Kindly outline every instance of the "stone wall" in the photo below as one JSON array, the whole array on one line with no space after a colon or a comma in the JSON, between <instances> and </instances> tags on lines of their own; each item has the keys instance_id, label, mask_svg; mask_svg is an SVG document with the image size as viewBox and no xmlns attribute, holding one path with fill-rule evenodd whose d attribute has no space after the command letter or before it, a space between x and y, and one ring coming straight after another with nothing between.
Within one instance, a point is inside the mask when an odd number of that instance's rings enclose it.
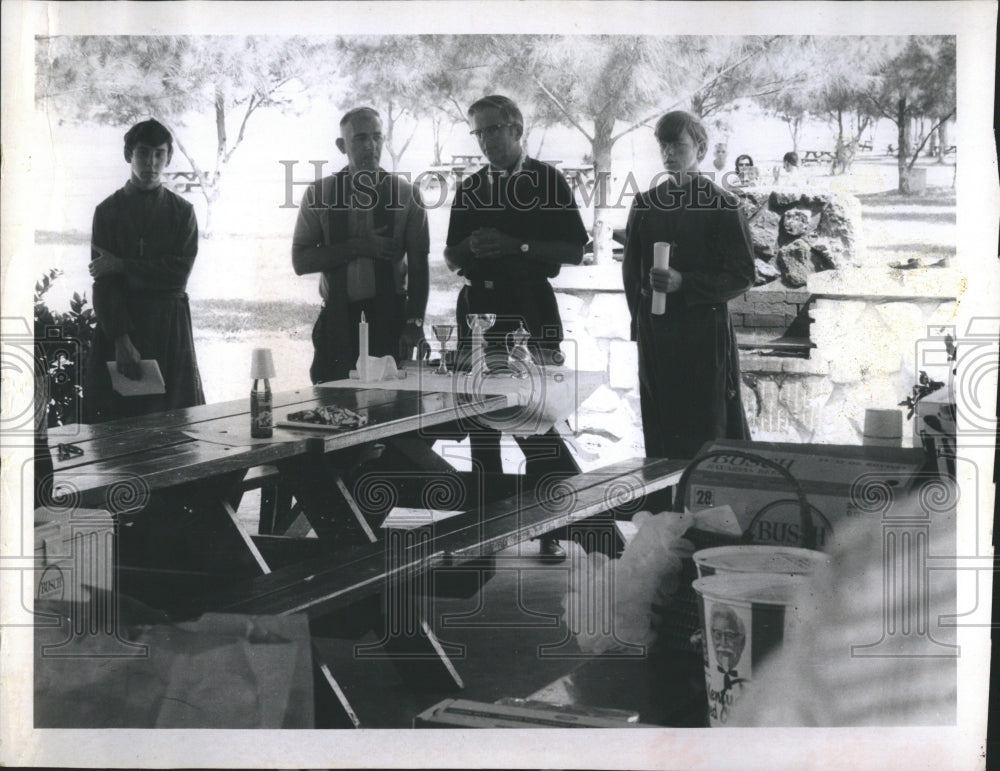
<instances>
[{"instance_id":1,"label":"stone wall","mask_svg":"<svg viewBox=\"0 0 1000 771\"><path fill-rule=\"evenodd\" d=\"M918 374L917 351L921 341L936 335L953 320L965 283L958 272L944 268L913 270L846 269L812 274L804 291L758 287L730 305L735 314L746 313L747 304L757 304L753 314L780 316L784 324L791 312L758 313L779 302L807 313L812 322L808 336L815 345L807 359L742 351L743 398L753 437L757 440L861 445L865 408L894 408L908 394ZM620 283L620 266L615 265L568 270L554 282L566 332L565 348L570 366L607 373L607 383L576 417L581 446L603 462L642 453L636 347L629 339L629 314ZM904 445L911 445L912 431L904 425Z\"/></svg>"}]
</instances>

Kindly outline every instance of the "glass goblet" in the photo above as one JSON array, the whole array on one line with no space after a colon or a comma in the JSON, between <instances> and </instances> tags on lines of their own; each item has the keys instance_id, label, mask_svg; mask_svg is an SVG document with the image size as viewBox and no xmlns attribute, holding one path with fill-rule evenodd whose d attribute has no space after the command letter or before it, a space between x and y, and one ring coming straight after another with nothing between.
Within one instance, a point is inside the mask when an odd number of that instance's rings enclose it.
<instances>
[{"instance_id":1,"label":"glass goblet","mask_svg":"<svg viewBox=\"0 0 1000 771\"><path fill-rule=\"evenodd\" d=\"M444 324L432 325L432 330L434 335L441 345L440 360L438 368L435 370L435 374L441 375L445 375L449 374L446 363L446 342L450 339L454 329L454 325Z\"/></svg>"}]
</instances>

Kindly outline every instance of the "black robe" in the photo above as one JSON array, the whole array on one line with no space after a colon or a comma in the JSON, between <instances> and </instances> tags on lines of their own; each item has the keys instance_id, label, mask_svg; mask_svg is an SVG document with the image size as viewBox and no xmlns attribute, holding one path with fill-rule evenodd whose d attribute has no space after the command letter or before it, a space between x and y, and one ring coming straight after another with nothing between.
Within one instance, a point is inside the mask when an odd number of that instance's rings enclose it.
<instances>
[{"instance_id":1,"label":"black robe","mask_svg":"<svg viewBox=\"0 0 1000 771\"><path fill-rule=\"evenodd\" d=\"M84 396L85 421L91 423L204 404L205 400L197 366L186 286L198 249L198 227L192 204L161 186L151 191L142 191L129 182L97 206L93 219L92 243L125 260L125 271L94 280L93 302L98 323L85 377ZM113 390L105 362L115 361L115 338L127 333L142 359L156 359L165 382L166 394L122 397Z\"/></svg>"},{"instance_id":2,"label":"black robe","mask_svg":"<svg viewBox=\"0 0 1000 771\"><path fill-rule=\"evenodd\" d=\"M749 429L741 401L738 349L726 302L750 289L755 276L752 240L736 197L699 175L679 186L669 181L636 197L629 216L623 262L623 279L632 321L632 339L638 342L640 397L646 454L651 457L691 458L705 441L717 438L749 439ZM665 315L651 315L652 294L648 280L656 241L671 243L670 266L682 274L681 290L668 294Z\"/></svg>"}]
</instances>

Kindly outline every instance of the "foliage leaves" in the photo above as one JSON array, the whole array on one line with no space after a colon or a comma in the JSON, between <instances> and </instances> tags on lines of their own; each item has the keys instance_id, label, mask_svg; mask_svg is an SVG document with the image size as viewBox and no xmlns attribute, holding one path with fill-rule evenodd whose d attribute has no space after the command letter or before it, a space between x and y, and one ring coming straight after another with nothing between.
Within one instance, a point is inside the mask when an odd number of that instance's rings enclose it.
<instances>
[{"instance_id":1,"label":"foliage leaves","mask_svg":"<svg viewBox=\"0 0 1000 771\"><path fill-rule=\"evenodd\" d=\"M48 380L47 426L51 427L80 422L82 417L83 375L93 341L97 321L85 295L73 294L68 312L53 311L48 307L45 296L62 274L61 270L51 269L35 284L34 299L34 332L37 354L42 357Z\"/></svg>"}]
</instances>

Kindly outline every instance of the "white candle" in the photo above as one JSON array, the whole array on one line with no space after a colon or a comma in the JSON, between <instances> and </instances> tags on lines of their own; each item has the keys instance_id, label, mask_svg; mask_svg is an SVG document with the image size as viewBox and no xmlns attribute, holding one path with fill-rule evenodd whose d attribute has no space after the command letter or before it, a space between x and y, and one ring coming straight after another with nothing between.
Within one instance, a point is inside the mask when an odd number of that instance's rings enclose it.
<instances>
[{"instance_id":1,"label":"white candle","mask_svg":"<svg viewBox=\"0 0 1000 771\"><path fill-rule=\"evenodd\" d=\"M369 364L368 360L369 352L369 331L364 312L362 312L359 327L359 348L358 371L359 379L367 382L369 374Z\"/></svg>"},{"instance_id":2,"label":"white candle","mask_svg":"<svg viewBox=\"0 0 1000 771\"><path fill-rule=\"evenodd\" d=\"M669 268L670 244L665 242L654 242L653 267L660 269L665 269ZM666 294L659 291L654 291L652 298L651 313L655 315L664 315L666 308Z\"/></svg>"}]
</instances>

